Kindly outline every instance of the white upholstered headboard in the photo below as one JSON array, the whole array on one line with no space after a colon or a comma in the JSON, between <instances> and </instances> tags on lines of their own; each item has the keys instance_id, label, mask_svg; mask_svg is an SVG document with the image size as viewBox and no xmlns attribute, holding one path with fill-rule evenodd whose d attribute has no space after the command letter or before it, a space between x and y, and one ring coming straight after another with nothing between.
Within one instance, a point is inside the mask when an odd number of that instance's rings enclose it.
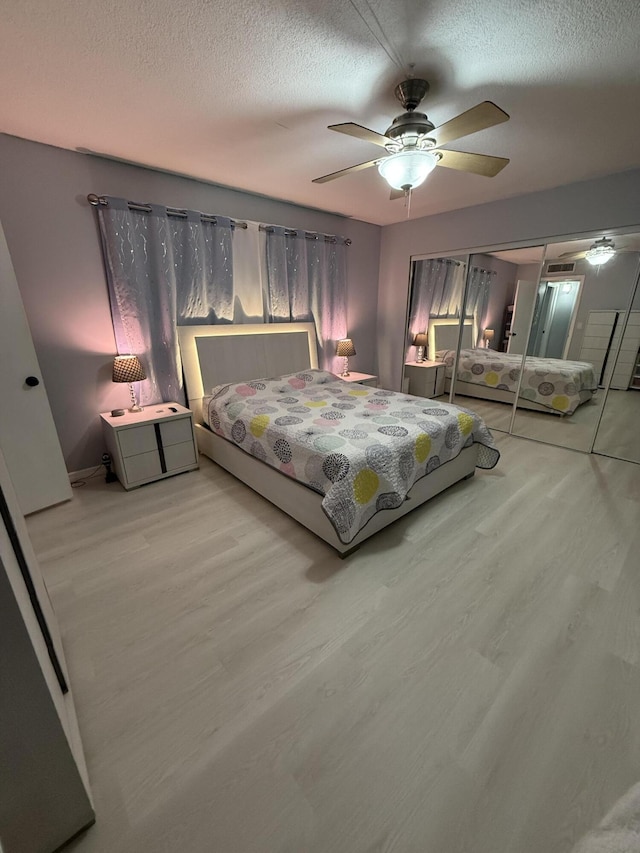
<instances>
[{"instance_id":1,"label":"white upholstered headboard","mask_svg":"<svg viewBox=\"0 0 640 853\"><path fill-rule=\"evenodd\" d=\"M428 330L428 357L431 361L436 360L436 352L443 350L456 350L458 345L459 325L459 319L430 319ZM461 348L468 349L473 347L474 331L474 321L470 319L464 321Z\"/></svg>"},{"instance_id":2,"label":"white upholstered headboard","mask_svg":"<svg viewBox=\"0 0 640 853\"><path fill-rule=\"evenodd\" d=\"M318 367L315 327L312 323L276 323L270 324L210 325L183 326L178 328L179 340L189 406L196 414L197 421L201 419L201 398L218 384L271 377Z\"/></svg>"}]
</instances>

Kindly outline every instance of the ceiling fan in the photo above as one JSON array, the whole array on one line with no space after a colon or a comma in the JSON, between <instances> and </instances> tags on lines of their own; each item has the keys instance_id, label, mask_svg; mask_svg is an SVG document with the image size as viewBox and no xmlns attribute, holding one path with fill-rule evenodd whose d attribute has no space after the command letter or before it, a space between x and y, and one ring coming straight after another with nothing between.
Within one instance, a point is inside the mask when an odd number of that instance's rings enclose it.
<instances>
[{"instance_id":1,"label":"ceiling fan","mask_svg":"<svg viewBox=\"0 0 640 853\"><path fill-rule=\"evenodd\" d=\"M575 253L565 253L559 256L561 260L580 260L585 259L591 264L595 266L599 266L607 262L618 253L637 251L631 248L617 247L613 240L603 237L593 243L589 249Z\"/></svg>"},{"instance_id":2,"label":"ceiling fan","mask_svg":"<svg viewBox=\"0 0 640 853\"><path fill-rule=\"evenodd\" d=\"M484 101L436 128L425 113L415 111L429 89L428 81L411 77L399 84L394 92L406 112L394 118L389 128L382 134L351 122L331 125L328 129L367 141L386 149L386 155L314 179L313 183L323 183L377 165L379 173L384 177L392 188L391 198L400 198L421 184L436 165L493 178L509 163L508 159L495 156L445 150L440 147L468 135L508 120L510 116L490 101Z\"/></svg>"}]
</instances>

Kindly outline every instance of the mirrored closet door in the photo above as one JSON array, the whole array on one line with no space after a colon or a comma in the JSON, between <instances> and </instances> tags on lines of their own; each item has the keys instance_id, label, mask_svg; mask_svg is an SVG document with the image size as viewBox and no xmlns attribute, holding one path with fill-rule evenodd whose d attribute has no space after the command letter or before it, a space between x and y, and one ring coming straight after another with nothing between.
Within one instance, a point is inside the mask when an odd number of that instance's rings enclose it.
<instances>
[{"instance_id":1,"label":"mirrored closet door","mask_svg":"<svg viewBox=\"0 0 640 853\"><path fill-rule=\"evenodd\" d=\"M611 379L593 449L596 453L640 463L640 287L637 276L640 271L640 250L635 255L636 263L636 285L630 311L619 312L617 318L618 322L611 336L613 353L610 366L606 369ZM640 239L626 244L640 246Z\"/></svg>"},{"instance_id":2,"label":"mirrored closet door","mask_svg":"<svg viewBox=\"0 0 640 853\"><path fill-rule=\"evenodd\" d=\"M468 267L468 255L418 259L412 261L412 272L406 340L403 389L412 395L430 398L444 397L450 393L453 364L458 346L460 319Z\"/></svg>"},{"instance_id":3,"label":"mirrored closet door","mask_svg":"<svg viewBox=\"0 0 640 853\"><path fill-rule=\"evenodd\" d=\"M513 407L519 383L521 365L530 325L544 248L537 246L470 256L468 272L461 346L457 365L455 391L453 401L457 405L472 409L480 414L491 429L509 432Z\"/></svg>"},{"instance_id":4,"label":"mirrored closet door","mask_svg":"<svg viewBox=\"0 0 640 853\"><path fill-rule=\"evenodd\" d=\"M593 265L585 255L594 243L592 238L547 245L542 273L532 292L532 309L517 399L517 407L512 430L515 435L586 452L591 450L605 400L605 390L616 369L616 355L622 326L636 276L637 253L617 250L603 263ZM616 250L628 241L616 238Z\"/></svg>"}]
</instances>

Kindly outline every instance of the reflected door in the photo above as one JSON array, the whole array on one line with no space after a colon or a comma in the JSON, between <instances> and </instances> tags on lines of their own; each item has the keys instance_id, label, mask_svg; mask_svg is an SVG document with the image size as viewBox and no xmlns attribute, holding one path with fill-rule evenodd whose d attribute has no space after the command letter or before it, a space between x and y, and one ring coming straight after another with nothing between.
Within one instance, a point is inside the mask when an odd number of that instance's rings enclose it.
<instances>
[{"instance_id":1,"label":"reflected door","mask_svg":"<svg viewBox=\"0 0 640 853\"><path fill-rule=\"evenodd\" d=\"M532 355L544 358L565 358L568 347L569 332L577 303L581 281L542 281L539 287L537 304L538 308L534 315L527 355Z\"/></svg>"},{"instance_id":2,"label":"reflected door","mask_svg":"<svg viewBox=\"0 0 640 853\"><path fill-rule=\"evenodd\" d=\"M532 314L537 295L537 282L518 280L516 287L513 318L510 331L506 333L508 339L507 350L509 354L521 355L525 353Z\"/></svg>"}]
</instances>

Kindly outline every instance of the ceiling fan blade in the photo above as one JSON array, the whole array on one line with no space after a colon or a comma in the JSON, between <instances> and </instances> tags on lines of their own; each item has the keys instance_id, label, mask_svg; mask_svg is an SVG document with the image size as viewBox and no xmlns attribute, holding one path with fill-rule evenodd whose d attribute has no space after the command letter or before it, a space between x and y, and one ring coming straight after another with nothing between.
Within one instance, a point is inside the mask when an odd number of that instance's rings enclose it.
<instances>
[{"instance_id":1,"label":"ceiling fan blade","mask_svg":"<svg viewBox=\"0 0 640 853\"><path fill-rule=\"evenodd\" d=\"M580 252L574 253L564 253L558 256L557 260L562 261L582 260L586 257L586 250ZM554 259L548 258L545 260L553 262Z\"/></svg>"},{"instance_id":2,"label":"ceiling fan blade","mask_svg":"<svg viewBox=\"0 0 640 853\"><path fill-rule=\"evenodd\" d=\"M352 122L347 122L328 126L328 129L343 133L362 140L384 147L390 142L389 138L372 130Z\"/></svg>"},{"instance_id":3,"label":"ceiling fan blade","mask_svg":"<svg viewBox=\"0 0 640 853\"><path fill-rule=\"evenodd\" d=\"M386 159L383 157L377 159L358 164L317 178L312 181L314 183L324 183L341 177L345 175L366 169L375 165L382 159Z\"/></svg>"},{"instance_id":4,"label":"ceiling fan blade","mask_svg":"<svg viewBox=\"0 0 640 853\"><path fill-rule=\"evenodd\" d=\"M437 165L483 176L489 177L493 177L499 173L510 161L506 158L487 155L445 150L434 151L440 158Z\"/></svg>"},{"instance_id":5,"label":"ceiling fan blade","mask_svg":"<svg viewBox=\"0 0 640 853\"><path fill-rule=\"evenodd\" d=\"M455 140L506 121L510 116L490 101L484 101L438 127L428 137L435 138L437 146L441 146Z\"/></svg>"},{"instance_id":6,"label":"ceiling fan blade","mask_svg":"<svg viewBox=\"0 0 640 853\"><path fill-rule=\"evenodd\" d=\"M400 198L404 198L406 194L404 190L391 189L390 194L390 200L396 200Z\"/></svg>"}]
</instances>

